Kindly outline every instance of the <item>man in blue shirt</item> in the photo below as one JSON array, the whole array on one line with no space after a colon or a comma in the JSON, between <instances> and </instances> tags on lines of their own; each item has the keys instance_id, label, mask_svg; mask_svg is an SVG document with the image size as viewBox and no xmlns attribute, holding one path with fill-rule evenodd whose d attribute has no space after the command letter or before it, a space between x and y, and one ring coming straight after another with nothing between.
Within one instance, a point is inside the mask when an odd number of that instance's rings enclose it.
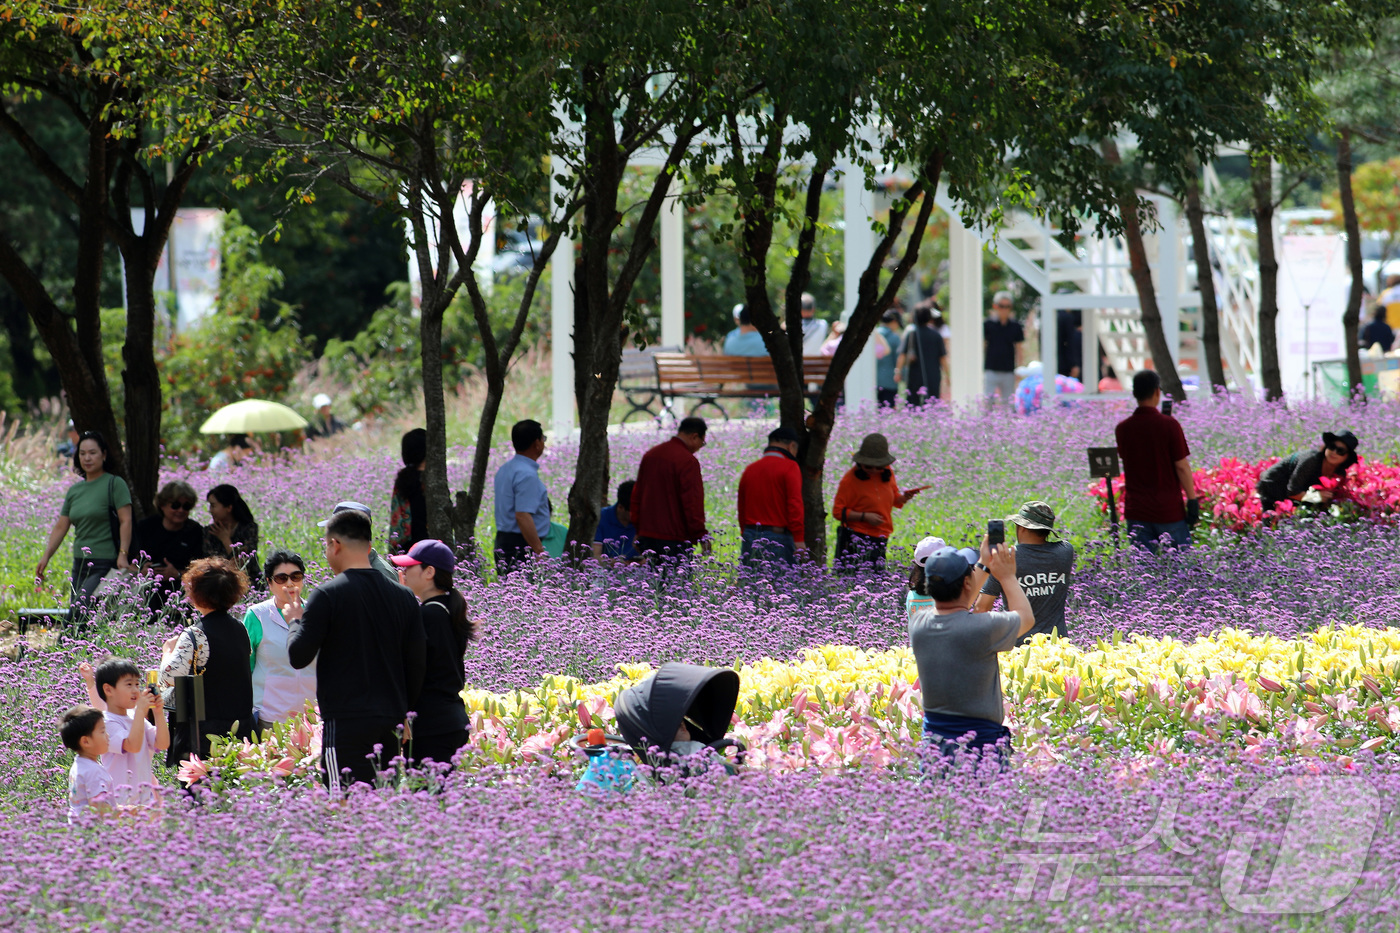
<instances>
[{"instance_id":1,"label":"man in blue shirt","mask_svg":"<svg viewBox=\"0 0 1400 933\"><path fill-rule=\"evenodd\" d=\"M615 504L602 509L592 548L594 558L602 562L618 562L634 560L639 557L635 544L636 528L630 512L631 498L634 481L628 480L619 485Z\"/></svg>"},{"instance_id":2,"label":"man in blue shirt","mask_svg":"<svg viewBox=\"0 0 1400 933\"><path fill-rule=\"evenodd\" d=\"M740 306L738 321L740 326L729 333L725 339L723 349L725 355L762 357L768 355L762 336L751 322L750 314L746 306Z\"/></svg>"},{"instance_id":3,"label":"man in blue shirt","mask_svg":"<svg viewBox=\"0 0 1400 933\"><path fill-rule=\"evenodd\" d=\"M539 476L538 460L544 451L545 443L542 425L535 420L524 420L512 426L511 436L516 455L501 466L494 477L496 535L495 540L496 566L498 576L503 577L545 553L542 539L549 533L552 511L546 488Z\"/></svg>"}]
</instances>

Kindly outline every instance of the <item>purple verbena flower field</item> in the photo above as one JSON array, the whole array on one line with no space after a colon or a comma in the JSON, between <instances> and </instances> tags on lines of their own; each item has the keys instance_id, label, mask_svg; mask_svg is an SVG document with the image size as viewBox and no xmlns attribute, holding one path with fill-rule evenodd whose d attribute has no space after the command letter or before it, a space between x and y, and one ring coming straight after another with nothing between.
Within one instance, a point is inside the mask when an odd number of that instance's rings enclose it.
<instances>
[{"instance_id":1,"label":"purple verbena flower field","mask_svg":"<svg viewBox=\"0 0 1400 933\"><path fill-rule=\"evenodd\" d=\"M928 780L909 757L882 769L704 778L600 801L577 795L570 774L533 767L463 769L439 795L390 786L331 802L318 787L245 786L222 794L170 792L159 813L70 828L64 821L68 753L57 740L56 718L84 695L75 665L119 653L149 667L179 620L151 618L129 598L86 634L31 631L0 656L0 808L5 814L0 847L0 928L53 929L212 923L226 929L580 929L847 930L1370 930L1393 926L1400 845L1392 814L1400 792L1400 765L1388 749L1341 759L1245 751L1226 742L1171 756L1067 752L1057 763L1021 759L1000 776L967 768ZM717 554L686 583L642 569L541 567L530 580L462 567L458 581L483 635L467 649L467 686L502 693L563 675L599 683L625 665L680 660L719 665L793 659L820 645L883 649L907 645L903 580L911 547L930 532L962 545L1028 498L1049 501L1080 554L1067 614L1070 641L1086 648L1127 636L1209 638L1228 628L1293 640L1324 626L1393 627L1400 618L1400 574L1393 523L1296 520L1245 534L1201 530L1191 552L1154 558L1116 551L1089 488L1084 448L1111 445L1121 406L1092 403L1026 418L937 408L915 414L857 411L840 419L824 481L828 502L863 434L878 429L889 437L900 484L932 487L896 516L887 574L857 581L808 570L776 585L739 576L734 502L739 472L760 453L770 423L714 423L701 460ZM316 522L343 498L372 505L381 544L397 457L397 442L242 466L232 476L260 522L263 554L287 546L306 556L312 583L326 579ZM1315 448L1322 430L1351 428L1368 459L1400 460L1400 405L1376 402L1355 411L1205 399L1177 409L1196 465ZM15 475L0 480L0 619L20 606L57 604L28 581L71 477ZM1290 851L1302 811L1317 825L1345 825L1351 835L1331 843L1335 854L1370 831L1342 899L1311 913L1303 901L1278 901L1277 883L1305 892L1317 886L1318 852L1270 867L1259 851ZM558 515L566 502L576 445L562 438L549 444L540 466ZM642 452L668 434L647 429L612 437L613 484L633 475ZM1176 850L1158 841L1131 849L1167 812L1175 822ZM455 489L464 485L469 450L453 449L448 471ZM202 495L214 478L172 464L166 478L188 479ZM1293 804L1251 799L1260 788L1294 789ZM1352 824L1356 794L1377 804L1371 821ZM1069 854L1072 869L1059 888L1050 857ZM493 533L489 486L479 533ZM1083 833L1092 837L1047 842L1043 833Z\"/></svg>"}]
</instances>

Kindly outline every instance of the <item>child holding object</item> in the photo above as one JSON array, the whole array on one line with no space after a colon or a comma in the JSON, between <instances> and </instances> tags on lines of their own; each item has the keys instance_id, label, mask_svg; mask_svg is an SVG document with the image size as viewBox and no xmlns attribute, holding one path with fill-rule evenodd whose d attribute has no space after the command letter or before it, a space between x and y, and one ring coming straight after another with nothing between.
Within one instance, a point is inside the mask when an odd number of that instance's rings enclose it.
<instances>
[{"instance_id":1,"label":"child holding object","mask_svg":"<svg viewBox=\"0 0 1400 933\"><path fill-rule=\"evenodd\" d=\"M76 756L69 772L69 823L77 821L90 811L102 812L108 809L111 792L111 780L102 763L101 756L107 753L109 744L103 712L85 705L71 707L60 721L60 735L65 746L73 750Z\"/></svg>"},{"instance_id":2,"label":"child holding object","mask_svg":"<svg viewBox=\"0 0 1400 933\"><path fill-rule=\"evenodd\" d=\"M114 658L101 663L94 673L96 689L106 706L104 717L109 745L102 762L110 778L114 802L119 806L152 804L156 798L156 785L152 765L155 751L170 748L170 736L164 717L163 699L153 689L142 682L141 672L131 660ZM158 726L147 721L147 711L154 711Z\"/></svg>"}]
</instances>

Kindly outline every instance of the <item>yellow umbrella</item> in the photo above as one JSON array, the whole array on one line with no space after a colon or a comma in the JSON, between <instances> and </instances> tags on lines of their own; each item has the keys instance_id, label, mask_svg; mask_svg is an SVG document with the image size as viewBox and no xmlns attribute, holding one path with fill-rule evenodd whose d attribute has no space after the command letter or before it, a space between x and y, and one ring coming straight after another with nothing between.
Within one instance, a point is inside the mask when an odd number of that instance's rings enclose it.
<instances>
[{"instance_id":1,"label":"yellow umbrella","mask_svg":"<svg viewBox=\"0 0 1400 933\"><path fill-rule=\"evenodd\" d=\"M308 426L308 422L294 410L282 404L265 400L247 399L223 407L210 416L200 428L200 432L206 434L237 434L270 432L302 429Z\"/></svg>"}]
</instances>

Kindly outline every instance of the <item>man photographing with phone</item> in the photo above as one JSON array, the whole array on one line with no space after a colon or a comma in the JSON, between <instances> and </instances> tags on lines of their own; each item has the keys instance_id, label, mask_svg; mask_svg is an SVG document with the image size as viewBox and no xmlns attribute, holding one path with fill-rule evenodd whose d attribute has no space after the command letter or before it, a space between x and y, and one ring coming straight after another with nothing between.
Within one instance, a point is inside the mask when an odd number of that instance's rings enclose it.
<instances>
[{"instance_id":1,"label":"man photographing with phone","mask_svg":"<svg viewBox=\"0 0 1400 933\"><path fill-rule=\"evenodd\" d=\"M970 751L994 748L1003 763L1010 757L1010 735L1005 725L997 654L1011 649L1036 623L1031 607L1016 577L1016 552L1004 544L993 545L985 538L979 553L969 548L936 547L932 540L915 551L914 592L933 600L933 606L915 604L910 611L909 632L920 680L924 713L924 734L934 753L951 760L965 746ZM1000 585L1009 611L974 613L970 611L983 575L973 570L980 562Z\"/></svg>"}]
</instances>

